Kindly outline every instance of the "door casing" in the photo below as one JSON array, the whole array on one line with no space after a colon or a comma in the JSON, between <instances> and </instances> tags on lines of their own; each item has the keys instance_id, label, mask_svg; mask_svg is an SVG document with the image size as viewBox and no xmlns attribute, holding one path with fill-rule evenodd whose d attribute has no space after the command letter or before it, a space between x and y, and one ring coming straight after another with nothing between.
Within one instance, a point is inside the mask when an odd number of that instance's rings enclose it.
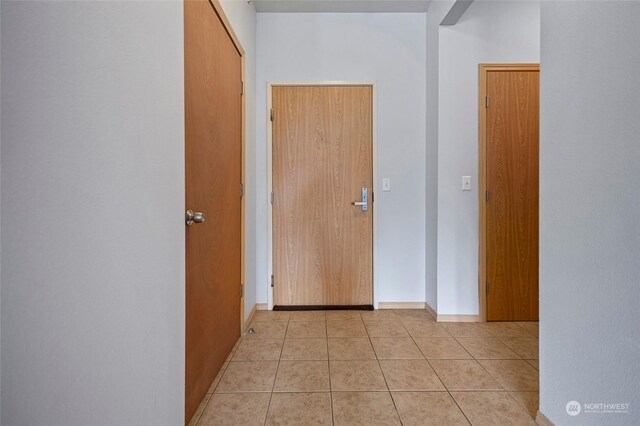
<instances>
[{"instance_id":1,"label":"door casing","mask_svg":"<svg viewBox=\"0 0 640 426\"><path fill-rule=\"evenodd\" d=\"M266 111L267 133L267 172L268 228L267 236L268 256L268 276L264 278L267 284L268 309L272 310L274 305L273 292L271 285L271 277L273 273L273 207L270 200L270 195L273 189L273 164L272 160L273 136L273 129L270 117L272 106L272 88L280 86L367 86L372 88L372 147L373 193L378 194L377 180L378 174L377 139L377 81L267 81L267 104ZM377 266L377 203L372 201L373 225L373 268L372 275L373 307L378 310L378 293L376 276Z\"/></svg>"},{"instance_id":2,"label":"door casing","mask_svg":"<svg viewBox=\"0 0 640 426\"><path fill-rule=\"evenodd\" d=\"M487 300L486 285L487 281L486 277L487 271L487 251L486 206L485 193L487 189L487 161L486 128L487 112L486 108L487 84L487 73L493 71L540 71L540 65L535 63L488 63L484 64L479 64L479 95L478 99L479 123L479 130L478 134L479 140L479 183L478 187L479 217L479 263L478 270L479 318L480 322L487 322Z\"/></svg>"}]
</instances>

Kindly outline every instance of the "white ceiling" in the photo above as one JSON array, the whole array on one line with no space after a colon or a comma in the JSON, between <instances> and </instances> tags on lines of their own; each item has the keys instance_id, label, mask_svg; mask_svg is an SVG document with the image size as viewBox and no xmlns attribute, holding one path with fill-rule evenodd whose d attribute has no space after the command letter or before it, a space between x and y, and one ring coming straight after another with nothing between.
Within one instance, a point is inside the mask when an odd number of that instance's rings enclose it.
<instances>
[{"instance_id":1,"label":"white ceiling","mask_svg":"<svg viewBox=\"0 0 640 426\"><path fill-rule=\"evenodd\" d=\"M296 13L321 12L426 12L426 11L431 0L251 0L255 2L257 12Z\"/></svg>"}]
</instances>

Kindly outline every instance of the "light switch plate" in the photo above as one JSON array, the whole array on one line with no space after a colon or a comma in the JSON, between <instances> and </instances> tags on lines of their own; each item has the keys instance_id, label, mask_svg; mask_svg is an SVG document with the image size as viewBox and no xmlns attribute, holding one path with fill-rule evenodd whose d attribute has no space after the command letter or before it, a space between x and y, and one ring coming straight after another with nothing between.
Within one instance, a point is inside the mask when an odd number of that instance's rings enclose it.
<instances>
[{"instance_id":1,"label":"light switch plate","mask_svg":"<svg viewBox=\"0 0 640 426\"><path fill-rule=\"evenodd\" d=\"M470 191L471 189L471 176L463 176L462 179L462 190L465 191Z\"/></svg>"},{"instance_id":2,"label":"light switch plate","mask_svg":"<svg viewBox=\"0 0 640 426\"><path fill-rule=\"evenodd\" d=\"M391 191L391 179L389 178L383 178L383 191Z\"/></svg>"}]
</instances>

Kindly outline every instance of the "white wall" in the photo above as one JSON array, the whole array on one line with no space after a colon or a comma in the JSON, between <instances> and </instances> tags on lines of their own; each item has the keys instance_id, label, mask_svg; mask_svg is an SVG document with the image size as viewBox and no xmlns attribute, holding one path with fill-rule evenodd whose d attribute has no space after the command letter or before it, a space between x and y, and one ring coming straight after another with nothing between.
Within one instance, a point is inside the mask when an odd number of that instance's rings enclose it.
<instances>
[{"instance_id":1,"label":"white wall","mask_svg":"<svg viewBox=\"0 0 640 426\"><path fill-rule=\"evenodd\" d=\"M425 269L426 273L425 292L426 303L437 312L437 216L438 210L437 206L438 196L438 113L439 107L438 102L439 80L439 35L440 29L439 24L454 3L453 1L431 1L426 16L427 20L426 29L427 35L426 39L427 59L426 71L427 83L426 103L427 107L426 126L427 135L426 144L426 249Z\"/></svg>"},{"instance_id":2,"label":"white wall","mask_svg":"<svg viewBox=\"0 0 640 426\"><path fill-rule=\"evenodd\" d=\"M426 77L426 21L424 13L396 14L287 14L259 13L257 32L257 119L256 166L259 185L257 189L257 255L258 302L267 302L268 278L267 251L267 217L266 84L268 80L378 80L378 178L388 177L392 178L392 192L376 192L378 231L377 237L378 259L377 268L378 302L425 301L425 203Z\"/></svg>"},{"instance_id":3,"label":"white wall","mask_svg":"<svg viewBox=\"0 0 640 426\"><path fill-rule=\"evenodd\" d=\"M566 2L542 2L541 146L540 169L540 337L541 411L557 425L640 425L640 346L639 342L640 260L640 193L636 184L640 181L640 120L640 86L638 70L640 66L640 2ZM589 414L584 412L584 403L630 403L629 414ZM574 418L566 415L565 406L571 399L583 403L583 412Z\"/></svg>"},{"instance_id":4,"label":"white wall","mask_svg":"<svg viewBox=\"0 0 640 426\"><path fill-rule=\"evenodd\" d=\"M28 2L1 2L2 219L2 323L2 423L8 425L176 425L184 423L184 225L183 6L181 2Z\"/></svg>"},{"instance_id":5,"label":"white wall","mask_svg":"<svg viewBox=\"0 0 640 426\"><path fill-rule=\"evenodd\" d=\"M478 314L478 135L478 64L493 62L539 62L539 37L540 31L539 2L510 2L475 1L455 26L440 27L439 38L438 189L437 305L439 314ZM472 191L466 192L461 191L461 179L463 175L472 176Z\"/></svg>"},{"instance_id":6,"label":"white wall","mask_svg":"<svg viewBox=\"0 0 640 426\"><path fill-rule=\"evenodd\" d=\"M257 186L256 173L256 135L255 130L256 100L256 14L254 2L248 3L244 0L222 0L221 4L228 19L245 52L245 132L245 270L245 319L249 316L257 301L256 296L256 191Z\"/></svg>"}]
</instances>

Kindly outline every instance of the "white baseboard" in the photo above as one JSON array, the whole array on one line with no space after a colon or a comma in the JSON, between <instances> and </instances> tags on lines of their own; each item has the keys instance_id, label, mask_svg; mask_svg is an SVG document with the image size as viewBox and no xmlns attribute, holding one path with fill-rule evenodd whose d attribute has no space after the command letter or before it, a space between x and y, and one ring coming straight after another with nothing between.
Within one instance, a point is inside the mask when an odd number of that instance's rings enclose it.
<instances>
[{"instance_id":1,"label":"white baseboard","mask_svg":"<svg viewBox=\"0 0 640 426\"><path fill-rule=\"evenodd\" d=\"M425 308L431 316L435 319L437 319L437 312L427 303L425 303Z\"/></svg>"},{"instance_id":2,"label":"white baseboard","mask_svg":"<svg viewBox=\"0 0 640 426\"><path fill-rule=\"evenodd\" d=\"M535 422L540 426L555 426L542 412L538 410Z\"/></svg>"},{"instance_id":3,"label":"white baseboard","mask_svg":"<svg viewBox=\"0 0 640 426\"><path fill-rule=\"evenodd\" d=\"M480 315L468 315L446 314L437 314L437 322L481 322Z\"/></svg>"},{"instance_id":4,"label":"white baseboard","mask_svg":"<svg viewBox=\"0 0 640 426\"><path fill-rule=\"evenodd\" d=\"M378 309L425 309L425 302L378 302Z\"/></svg>"},{"instance_id":5,"label":"white baseboard","mask_svg":"<svg viewBox=\"0 0 640 426\"><path fill-rule=\"evenodd\" d=\"M439 314L428 304L424 302L378 302L378 309L384 310L385 309L424 309L439 322L481 322L480 315L469 315L447 314ZM254 307L245 325L249 325L248 324L256 311L261 311L268 310L268 303L257 303Z\"/></svg>"},{"instance_id":6,"label":"white baseboard","mask_svg":"<svg viewBox=\"0 0 640 426\"><path fill-rule=\"evenodd\" d=\"M250 324L257 309L257 304L252 308L250 313L247 318L243 323L241 328L242 334L243 335L245 334L248 328L249 324Z\"/></svg>"}]
</instances>

